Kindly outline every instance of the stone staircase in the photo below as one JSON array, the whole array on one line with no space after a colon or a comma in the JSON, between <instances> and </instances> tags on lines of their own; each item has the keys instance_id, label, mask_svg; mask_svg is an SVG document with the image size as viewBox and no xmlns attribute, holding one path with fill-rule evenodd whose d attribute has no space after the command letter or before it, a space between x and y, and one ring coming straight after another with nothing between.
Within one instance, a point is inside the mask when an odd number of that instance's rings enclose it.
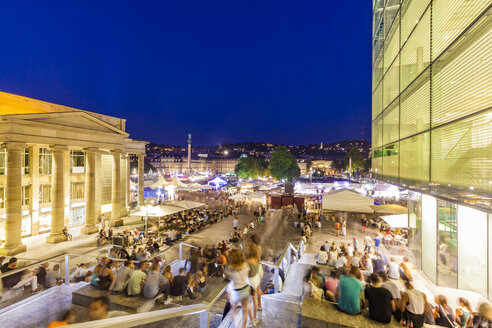
<instances>
[{"instance_id":1,"label":"stone staircase","mask_svg":"<svg viewBox=\"0 0 492 328\"><path fill-rule=\"evenodd\" d=\"M302 301L303 279L307 272L312 265L296 262L291 265L286 277L281 293L262 295L262 311L258 313L260 321L257 327L281 327L285 328L296 327L300 327L300 322L302 307ZM231 313L227 315L218 327L221 328L229 328L240 327L240 323L242 318L241 311L238 311L235 324L233 325Z\"/></svg>"}]
</instances>

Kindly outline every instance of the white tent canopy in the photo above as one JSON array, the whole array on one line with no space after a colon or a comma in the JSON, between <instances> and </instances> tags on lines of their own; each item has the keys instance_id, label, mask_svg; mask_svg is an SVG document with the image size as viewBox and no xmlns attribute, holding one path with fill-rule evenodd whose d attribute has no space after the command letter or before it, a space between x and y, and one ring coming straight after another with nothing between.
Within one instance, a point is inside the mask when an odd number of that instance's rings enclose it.
<instances>
[{"instance_id":1,"label":"white tent canopy","mask_svg":"<svg viewBox=\"0 0 492 328\"><path fill-rule=\"evenodd\" d=\"M345 189L333 191L323 196L323 202L322 206L323 210L340 211L363 213L373 213L374 211L371 207L374 203L373 199L369 197L361 195L353 191Z\"/></svg>"},{"instance_id":2,"label":"white tent canopy","mask_svg":"<svg viewBox=\"0 0 492 328\"><path fill-rule=\"evenodd\" d=\"M371 206L375 213L380 214L407 214L409 210L405 207L400 205L394 204L387 204L385 205L377 205Z\"/></svg>"},{"instance_id":3,"label":"white tent canopy","mask_svg":"<svg viewBox=\"0 0 492 328\"><path fill-rule=\"evenodd\" d=\"M382 216L381 219L382 219L392 228L408 228L408 214L396 214L398 215L394 215Z\"/></svg>"},{"instance_id":4,"label":"white tent canopy","mask_svg":"<svg viewBox=\"0 0 492 328\"><path fill-rule=\"evenodd\" d=\"M161 217L171 215L185 210L185 208L176 206L164 205L160 205L158 206L149 206L148 208L144 207L139 211L129 214L132 216L140 216L157 217Z\"/></svg>"},{"instance_id":5,"label":"white tent canopy","mask_svg":"<svg viewBox=\"0 0 492 328\"><path fill-rule=\"evenodd\" d=\"M163 188L163 186L165 186L167 182L166 181L163 177L164 176L159 176L157 181L148 186L149 187L153 189L158 188Z\"/></svg>"},{"instance_id":6,"label":"white tent canopy","mask_svg":"<svg viewBox=\"0 0 492 328\"><path fill-rule=\"evenodd\" d=\"M174 207L179 207L183 209L183 210L187 210L202 207L206 205L206 204L198 202L191 201L185 200L181 200L183 201L175 201L165 202L165 205L168 205Z\"/></svg>"}]
</instances>

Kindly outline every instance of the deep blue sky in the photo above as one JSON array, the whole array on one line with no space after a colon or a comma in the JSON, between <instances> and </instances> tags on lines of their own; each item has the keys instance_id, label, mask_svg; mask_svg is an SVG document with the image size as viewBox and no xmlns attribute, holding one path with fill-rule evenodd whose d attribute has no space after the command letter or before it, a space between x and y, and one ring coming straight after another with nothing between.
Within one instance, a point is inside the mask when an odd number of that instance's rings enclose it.
<instances>
[{"instance_id":1,"label":"deep blue sky","mask_svg":"<svg viewBox=\"0 0 492 328\"><path fill-rule=\"evenodd\" d=\"M0 14L1 45L0 49L0 90L61 104L126 118L128 130L133 138L172 144L185 144L187 132L193 134L194 144L209 145L231 141L265 141L290 144L318 143L360 137L362 125L370 139L371 1L290 0L232 1L135 1L66 1L9 1L3 4Z\"/></svg>"}]
</instances>

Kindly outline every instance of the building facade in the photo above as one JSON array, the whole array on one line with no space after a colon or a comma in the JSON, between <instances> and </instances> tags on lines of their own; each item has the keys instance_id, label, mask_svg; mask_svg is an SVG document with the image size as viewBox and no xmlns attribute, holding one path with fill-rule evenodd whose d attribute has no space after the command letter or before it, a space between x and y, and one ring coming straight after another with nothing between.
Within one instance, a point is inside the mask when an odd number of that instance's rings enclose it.
<instances>
[{"instance_id":1,"label":"building facade","mask_svg":"<svg viewBox=\"0 0 492 328\"><path fill-rule=\"evenodd\" d=\"M216 174L224 174L234 172L235 167L238 163L238 159L226 158L218 158L202 157L190 156L190 162L191 172L200 172ZM162 174L167 175L181 173L189 173L188 160L181 157L169 156L162 156L159 158L150 158L149 163Z\"/></svg>"},{"instance_id":2,"label":"building facade","mask_svg":"<svg viewBox=\"0 0 492 328\"><path fill-rule=\"evenodd\" d=\"M374 177L411 190L409 204L409 245L415 257L415 262L432 281L438 285L475 291L487 297L492 298L492 242L492 174L492 68L491 61L492 27L491 2L487 0L374 0L373 5L372 131L372 168Z\"/></svg>"},{"instance_id":3,"label":"building facade","mask_svg":"<svg viewBox=\"0 0 492 328\"><path fill-rule=\"evenodd\" d=\"M139 176L143 176L143 162L146 142L131 140L125 130L125 120L117 118L6 93L0 92L0 239L3 243L0 253L10 255L25 251L26 247L22 243L22 237L47 233L46 242L55 243L64 240L62 232L64 227L82 227L83 234L97 232L96 219L102 215L110 218L113 225L120 225L122 216L126 215L129 203L130 182L129 177L129 154L137 154L139 161ZM143 204L143 192L138 198Z\"/></svg>"}]
</instances>

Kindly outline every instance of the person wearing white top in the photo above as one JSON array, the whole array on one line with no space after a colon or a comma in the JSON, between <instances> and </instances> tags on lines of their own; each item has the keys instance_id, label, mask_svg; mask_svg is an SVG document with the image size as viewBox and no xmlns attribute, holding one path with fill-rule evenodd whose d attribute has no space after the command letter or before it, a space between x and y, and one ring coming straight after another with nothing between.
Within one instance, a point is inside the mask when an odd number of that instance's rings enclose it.
<instances>
[{"instance_id":1,"label":"person wearing white top","mask_svg":"<svg viewBox=\"0 0 492 328\"><path fill-rule=\"evenodd\" d=\"M316 258L316 262L319 264L326 264L326 263L328 259L328 254L325 250L324 246L321 246L321 247L317 254Z\"/></svg>"},{"instance_id":2,"label":"person wearing white top","mask_svg":"<svg viewBox=\"0 0 492 328\"><path fill-rule=\"evenodd\" d=\"M336 263L338 258L338 255L336 251L332 250L331 252L330 250L329 256L328 265L333 266L335 266Z\"/></svg>"},{"instance_id":3,"label":"person wearing white top","mask_svg":"<svg viewBox=\"0 0 492 328\"><path fill-rule=\"evenodd\" d=\"M347 262L347 258L343 255L341 256L337 259L337 260L335 264L335 268L338 269L339 269L345 266Z\"/></svg>"},{"instance_id":4,"label":"person wearing white top","mask_svg":"<svg viewBox=\"0 0 492 328\"><path fill-rule=\"evenodd\" d=\"M347 249L348 254L351 258L354 254L354 248L349 242Z\"/></svg>"},{"instance_id":5,"label":"person wearing white top","mask_svg":"<svg viewBox=\"0 0 492 328\"><path fill-rule=\"evenodd\" d=\"M392 257L391 256L390 261L387 265L388 267L388 277L391 279L397 280L400 278L399 269L399 265L396 263L394 258Z\"/></svg>"}]
</instances>

